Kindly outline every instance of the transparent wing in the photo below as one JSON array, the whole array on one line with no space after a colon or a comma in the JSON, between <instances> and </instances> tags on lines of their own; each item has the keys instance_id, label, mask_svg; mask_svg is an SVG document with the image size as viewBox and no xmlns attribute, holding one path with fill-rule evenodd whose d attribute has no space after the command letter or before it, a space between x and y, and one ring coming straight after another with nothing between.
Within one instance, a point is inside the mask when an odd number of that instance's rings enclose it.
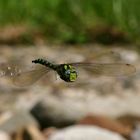
<instances>
[{"instance_id":1,"label":"transparent wing","mask_svg":"<svg viewBox=\"0 0 140 140\"><path fill-rule=\"evenodd\" d=\"M136 70L134 66L130 64L114 63L73 63L69 64L75 66L73 67L81 68L79 67L84 68L89 71L93 73L92 74L96 75L111 76L126 76L134 73Z\"/></svg>"},{"instance_id":2,"label":"transparent wing","mask_svg":"<svg viewBox=\"0 0 140 140\"><path fill-rule=\"evenodd\" d=\"M89 57L91 60L97 60L101 58L107 57L111 58L111 59L115 57L115 58L118 57L116 58L120 57L120 54L118 52L108 49L109 50L104 50L101 52L95 54Z\"/></svg>"},{"instance_id":3,"label":"transparent wing","mask_svg":"<svg viewBox=\"0 0 140 140\"><path fill-rule=\"evenodd\" d=\"M49 72L51 70L45 67L41 67L39 68L25 72L19 73L16 75L12 77L13 83L17 86L22 86L20 87L28 86L32 85L34 83L38 80L43 76Z\"/></svg>"},{"instance_id":4,"label":"transparent wing","mask_svg":"<svg viewBox=\"0 0 140 140\"><path fill-rule=\"evenodd\" d=\"M20 69L17 65L13 64L1 63L0 66L0 77L6 76L7 77L11 77L16 75L21 72L21 67Z\"/></svg>"}]
</instances>

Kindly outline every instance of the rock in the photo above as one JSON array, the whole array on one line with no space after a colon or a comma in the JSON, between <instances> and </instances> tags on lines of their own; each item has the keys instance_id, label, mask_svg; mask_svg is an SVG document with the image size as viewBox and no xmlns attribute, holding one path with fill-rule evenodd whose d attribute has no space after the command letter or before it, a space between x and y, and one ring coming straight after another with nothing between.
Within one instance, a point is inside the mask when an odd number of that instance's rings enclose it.
<instances>
[{"instance_id":1,"label":"rock","mask_svg":"<svg viewBox=\"0 0 140 140\"><path fill-rule=\"evenodd\" d=\"M90 115L86 117L79 121L79 124L88 125L94 125L104 128L108 129L108 130L116 132L126 137L129 137L130 133L131 135L132 130L131 128L125 125L124 125L118 121L110 118L108 117L103 116L99 115L94 115L90 116Z\"/></svg>"},{"instance_id":2,"label":"rock","mask_svg":"<svg viewBox=\"0 0 140 140\"><path fill-rule=\"evenodd\" d=\"M57 131L57 128L53 127L47 127L49 128L45 128L43 131L43 136L48 139L53 133Z\"/></svg>"},{"instance_id":3,"label":"rock","mask_svg":"<svg viewBox=\"0 0 140 140\"><path fill-rule=\"evenodd\" d=\"M39 129L35 126L31 125L28 125L23 128L18 130L14 135L14 140L28 140L26 139L31 140L45 140L45 137L44 139L43 135Z\"/></svg>"},{"instance_id":4,"label":"rock","mask_svg":"<svg viewBox=\"0 0 140 140\"><path fill-rule=\"evenodd\" d=\"M124 138L120 135L114 132L109 131L105 129L100 128L95 126L88 126L79 125L75 126L71 126L58 131L53 133L49 138L49 140L127 140Z\"/></svg>"},{"instance_id":5,"label":"rock","mask_svg":"<svg viewBox=\"0 0 140 140\"><path fill-rule=\"evenodd\" d=\"M140 140L140 123L137 123L134 130L131 135L131 139L134 140Z\"/></svg>"},{"instance_id":6,"label":"rock","mask_svg":"<svg viewBox=\"0 0 140 140\"><path fill-rule=\"evenodd\" d=\"M0 131L0 140L11 140L10 136L6 133L2 131Z\"/></svg>"},{"instance_id":7,"label":"rock","mask_svg":"<svg viewBox=\"0 0 140 140\"><path fill-rule=\"evenodd\" d=\"M19 111L21 112L17 112L9 117L9 118L4 120L4 121L1 122L0 126L0 130L1 130L3 131L11 134L16 132L16 131L21 129L25 127L26 126L30 125L32 126L36 126L37 128L38 124L37 122L30 113L25 111Z\"/></svg>"}]
</instances>

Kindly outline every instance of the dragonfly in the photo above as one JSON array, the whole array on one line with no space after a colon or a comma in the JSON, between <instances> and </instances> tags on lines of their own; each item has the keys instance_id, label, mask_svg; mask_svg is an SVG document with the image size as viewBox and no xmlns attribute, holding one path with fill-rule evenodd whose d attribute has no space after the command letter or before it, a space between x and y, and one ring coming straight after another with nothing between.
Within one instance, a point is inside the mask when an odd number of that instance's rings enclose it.
<instances>
[{"instance_id":1,"label":"dragonfly","mask_svg":"<svg viewBox=\"0 0 140 140\"><path fill-rule=\"evenodd\" d=\"M63 81L68 82L75 82L80 75L79 70L80 70L79 68L90 70L92 73L93 74L99 76L116 76L114 77L121 76L127 76L132 74L136 72L135 66L131 65L132 64L120 63L104 63L82 62L66 63L60 64L56 64L52 63L45 59L36 59L31 62L35 65L39 65L38 66L31 70L25 71L23 72L19 69L18 69L16 65L14 66L12 65L7 67L6 65L0 66L0 71L4 72L2 74L2 75L9 76L12 78L13 82L16 86L29 86L31 85L47 74L51 71L52 71L56 72Z\"/></svg>"}]
</instances>

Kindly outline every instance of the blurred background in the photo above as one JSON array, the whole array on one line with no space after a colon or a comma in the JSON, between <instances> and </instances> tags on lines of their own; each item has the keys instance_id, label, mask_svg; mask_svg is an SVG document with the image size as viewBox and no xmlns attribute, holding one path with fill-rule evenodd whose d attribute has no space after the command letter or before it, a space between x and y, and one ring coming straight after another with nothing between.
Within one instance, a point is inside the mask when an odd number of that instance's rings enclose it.
<instances>
[{"instance_id":1,"label":"blurred background","mask_svg":"<svg viewBox=\"0 0 140 140\"><path fill-rule=\"evenodd\" d=\"M15 65L21 69L29 70L33 68L32 60L39 58L45 58L53 62L60 63L83 62L114 63L118 62L125 63L130 63L136 67L136 73L126 77L114 77L94 76L92 72L85 69L80 70L79 75L79 80L70 84L63 81L53 72L43 76L41 80L29 87L20 88L14 85L10 77L1 76L0 81L0 140L89 140L140 140L140 87L139 85L140 81L139 64L140 58L139 54L140 40L140 14L139 10L140 0L107 0L109 1L97 0L51 0L53 1L45 0L7 0L9 1L1 0L0 3L0 64L5 64L6 68L10 66ZM2 65L0 65L0 73L3 69Z\"/></svg>"},{"instance_id":2,"label":"blurred background","mask_svg":"<svg viewBox=\"0 0 140 140\"><path fill-rule=\"evenodd\" d=\"M13 40L11 35L11 43L15 41L19 42L34 43L39 39L44 39L45 42L55 42L75 44L76 43L93 43L95 42L108 44L112 43L125 42L134 42L139 44L139 32L140 34L139 25L140 20L139 7L139 0L133 0L135 1L127 0L122 0L114 1L116 0L105 1L101 1L93 0L84 1L76 0L78 1L70 0L72 1L62 0L52 0L54 1L43 0L34 2L33 0L26 0L22 1L10 0L6 1L2 0L0 4L0 9L1 17L0 15L1 35L1 42L4 42L6 38L5 32L9 29L9 34L15 33L13 37L18 40ZM19 41L16 37L20 37ZM7 40L10 35L7 35ZM2 36L2 30L4 34Z\"/></svg>"}]
</instances>

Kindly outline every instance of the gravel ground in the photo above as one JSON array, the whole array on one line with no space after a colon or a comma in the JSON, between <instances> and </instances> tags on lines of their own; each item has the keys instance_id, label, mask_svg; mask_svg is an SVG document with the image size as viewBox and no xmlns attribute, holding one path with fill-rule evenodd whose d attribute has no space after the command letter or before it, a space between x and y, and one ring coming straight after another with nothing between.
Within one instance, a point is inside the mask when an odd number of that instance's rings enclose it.
<instances>
[{"instance_id":1,"label":"gravel ground","mask_svg":"<svg viewBox=\"0 0 140 140\"><path fill-rule=\"evenodd\" d=\"M18 46L14 47L8 46L1 46L0 53L0 63L13 64L13 63L20 67L22 71L32 69L34 66L31 61L38 58L45 58L50 61L58 63L79 62L83 61L86 62L120 62L129 63L133 64L136 68L136 73L130 76L126 77L105 77L101 76L97 77L90 72L82 68L79 73L79 77L78 81L70 84L63 81L53 72L51 72L36 83L31 86L22 88L20 87L16 87L12 82L9 77L1 77L0 82L0 112L3 113L8 112L12 113L21 110L27 111L31 111L35 117L43 119L45 117L50 119L57 123L76 121L80 120L80 119L89 114L95 114L108 116L112 118L118 118L123 116L130 115L140 117L140 112L139 108L140 104L140 88L139 84L140 80L139 70L140 66L139 62L140 58L138 53L134 50L126 50L121 48L121 46L113 46L112 49L102 49L106 47L97 45L73 46L55 46L50 45L46 46ZM97 55L101 53L105 54L101 57L100 55ZM114 54L109 50L113 50Z\"/></svg>"}]
</instances>

